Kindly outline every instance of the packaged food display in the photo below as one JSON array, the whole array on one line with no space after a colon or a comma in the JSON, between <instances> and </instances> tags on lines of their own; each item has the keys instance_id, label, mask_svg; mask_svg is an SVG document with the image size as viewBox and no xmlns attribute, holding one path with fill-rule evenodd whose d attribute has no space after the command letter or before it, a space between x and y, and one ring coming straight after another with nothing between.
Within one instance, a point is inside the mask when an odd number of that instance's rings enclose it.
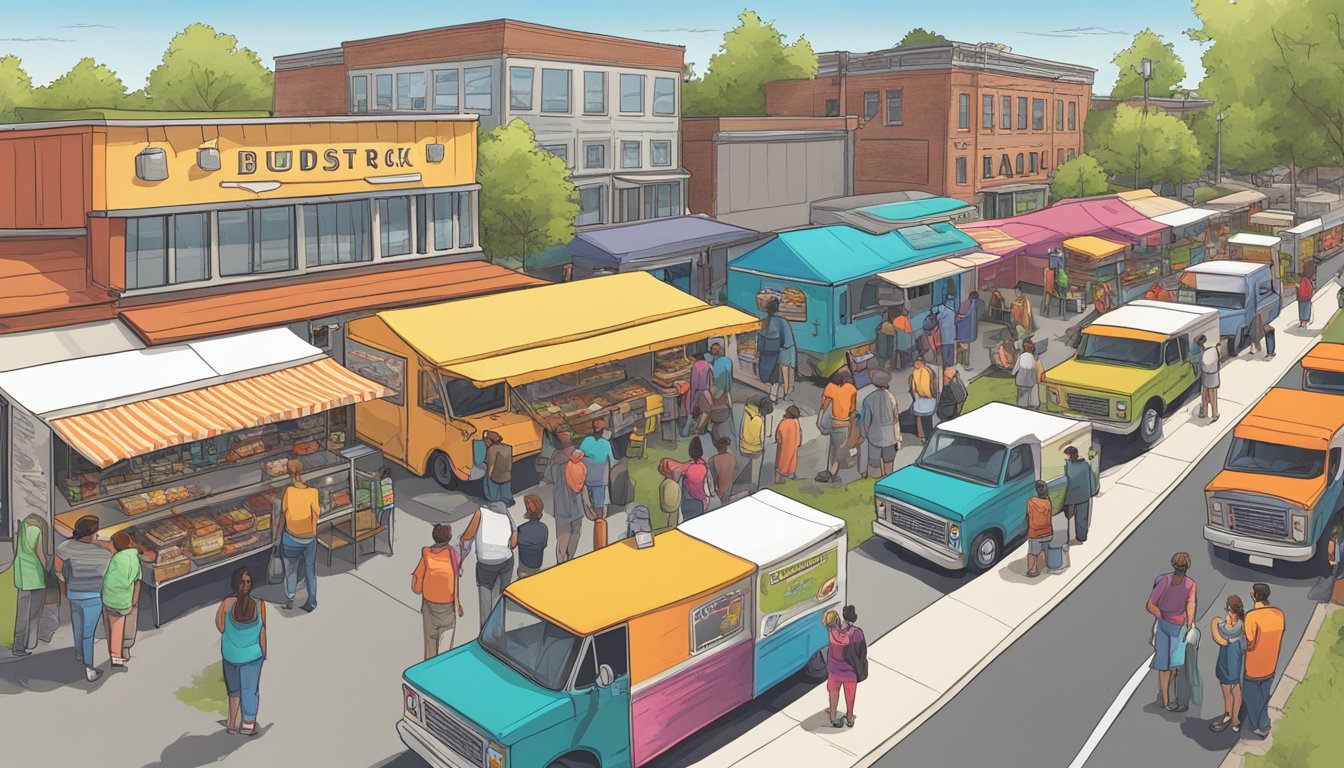
<instances>
[{"instance_id":1,"label":"packaged food display","mask_svg":"<svg viewBox=\"0 0 1344 768\"><path fill-rule=\"evenodd\" d=\"M147 512L151 508L149 500L145 495L138 495L121 499L118 503L125 515L132 516Z\"/></svg>"},{"instance_id":2,"label":"packaged food display","mask_svg":"<svg viewBox=\"0 0 1344 768\"><path fill-rule=\"evenodd\" d=\"M310 440L295 443L292 448L293 453L297 456L303 456L310 455L317 452L321 447L318 441L314 440Z\"/></svg>"},{"instance_id":3,"label":"packaged food display","mask_svg":"<svg viewBox=\"0 0 1344 768\"><path fill-rule=\"evenodd\" d=\"M652 381L660 387L671 388L675 382L688 379L693 362L687 354L684 346L669 350L656 352L654 356L654 371Z\"/></svg>"},{"instance_id":4,"label":"packaged food display","mask_svg":"<svg viewBox=\"0 0 1344 768\"><path fill-rule=\"evenodd\" d=\"M271 527L271 517L268 513L264 515L258 516L255 520L255 527L257 531L269 530Z\"/></svg>"},{"instance_id":5,"label":"packaged food display","mask_svg":"<svg viewBox=\"0 0 1344 768\"><path fill-rule=\"evenodd\" d=\"M261 535L255 531L251 533L238 538L226 540L222 549L222 554L227 557L256 547L261 541Z\"/></svg>"},{"instance_id":6,"label":"packaged food display","mask_svg":"<svg viewBox=\"0 0 1344 768\"><path fill-rule=\"evenodd\" d=\"M145 533L146 537L161 548L185 540L189 534L186 529L179 525L176 518L170 518L152 524Z\"/></svg>"},{"instance_id":7,"label":"packaged food display","mask_svg":"<svg viewBox=\"0 0 1344 768\"><path fill-rule=\"evenodd\" d=\"M287 474L287 468L288 460L284 458L268 459L263 463L263 470L266 475L270 477L279 477Z\"/></svg>"},{"instance_id":8,"label":"packaged food display","mask_svg":"<svg viewBox=\"0 0 1344 768\"><path fill-rule=\"evenodd\" d=\"M155 567L154 572L154 578L155 582L160 584L185 575L191 571L191 560L184 558L179 560L168 563L161 564Z\"/></svg>"},{"instance_id":9,"label":"packaged food display","mask_svg":"<svg viewBox=\"0 0 1344 768\"><path fill-rule=\"evenodd\" d=\"M212 532L201 535L193 535L190 542L191 551L193 556L199 558L208 557L218 553L224 548L224 536L217 524Z\"/></svg>"},{"instance_id":10,"label":"packaged food display","mask_svg":"<svg viewBox=\"0 0 1344 768\"><path fill-rule=\"evenodd\" d=\"M245 506L255 515L259 516L271 513L273 501L280 497L280 492L273 490L268 490L248 498L245 502Z\"/></svg>"},{"instance_id":11,"label":"packaged food display","mask_svg":"<svg viewBox=\"0 0 1344 768\"><path fill-rule=\"evenodd\" d=\"M351 497L348 490L343 489L332 494L331 499L331 503L334 508L337 508L349 506L351 501Z\"/></svg>"},{"instance_id":12,"label":"packaged food display","mask_svg":"<svg viewBox=\"0 0 1344 768\"><path fill-rule=\"evenodd\" d=\"M764 289L756 294L756 302L759 310L764 312L771 299L779 300L778 314L785 319L796 322L804 322L807 316L807 298L802 290L794 287L785 287L780 289Z\"/></svg>"},{"instance_id":13,"label":"packaged food display","mask_svg":"<svg viewBox=\"0 0 1344 768\"><path fill-rule=\"evenodd\" d=\"M195 538L204 538L222 532L218 523L207 517L201 516L199 517L188 518L189 522L191 535Z\"/></svg>"},{"instance_id":14,"label":"packaged food display","mask_svg":"<svg viewBox=\"0 0 1344 768\"><path fill-rule=\"evenodd\" d=\"M255 516L250 512L241 508L235 508L216 513L214 519L227 534L237 534L252 530L255 524Z\"/></svg>"}]
</instances>

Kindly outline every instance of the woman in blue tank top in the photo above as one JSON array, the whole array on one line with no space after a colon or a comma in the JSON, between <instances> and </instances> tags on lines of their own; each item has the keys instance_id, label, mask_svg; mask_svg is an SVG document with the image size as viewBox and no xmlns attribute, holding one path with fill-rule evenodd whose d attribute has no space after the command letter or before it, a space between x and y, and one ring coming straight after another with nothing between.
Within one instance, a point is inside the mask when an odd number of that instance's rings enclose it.
<instances>
[{"instance_id":1,"label":"woman in blue tank top","mask_svg":"<svg viewBox=\"0 0 1344 768\"><path fill-rule=\"evenodd\" d=\"M265 604L251 596L252 578L248 568L242 567L234 571L231 578L232 594L221 603L216 615L216 627L222 636L221 649L228 700L227 732L255 736L259 681L262 665L266 657L266 621Z\"/></svg>"}]
</instances>

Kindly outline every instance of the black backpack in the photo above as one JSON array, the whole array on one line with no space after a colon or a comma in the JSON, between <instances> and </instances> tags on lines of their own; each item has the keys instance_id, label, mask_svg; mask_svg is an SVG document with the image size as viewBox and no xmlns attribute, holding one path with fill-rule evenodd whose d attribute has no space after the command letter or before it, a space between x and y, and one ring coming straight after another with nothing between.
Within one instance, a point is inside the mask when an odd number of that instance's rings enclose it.
<instances>
[{"instance_id":1,"label":"black backpack","mask_svg":"<svg viewBox=\"0 0 1344 768\"><path fill-rule=\"evenodd\" d=\"M855 670L857 682L864 682L868 676L868 651L866 639L861 639L857 642L853 640L843 648L843 654L845 661Z\"/></svg>"}]
</instances>

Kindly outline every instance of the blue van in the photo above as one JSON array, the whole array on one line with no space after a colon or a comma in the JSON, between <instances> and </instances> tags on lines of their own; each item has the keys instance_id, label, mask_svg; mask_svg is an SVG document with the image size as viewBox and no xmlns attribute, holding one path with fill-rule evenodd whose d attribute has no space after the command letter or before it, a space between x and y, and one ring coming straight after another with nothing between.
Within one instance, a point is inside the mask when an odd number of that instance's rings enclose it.
<instances>
[{"instance_id":1,"label":"blue van","mask_svg":"<svg viewBox=\"0 0 1344 768\"><path fill-rule=\"evenodd\" d=\"M1217 260L1204 262L1187 268L1180 273L1177 302L1214 308L1219 311L1219 336L1228 342L1228 357L1234 356L1249 344L1251 330L1256 312L1263 313L1263 321L1266 325L1277 317L1282 307L1282 299L1272 265L1242 261Z\"/></svg>"}]
</instances>

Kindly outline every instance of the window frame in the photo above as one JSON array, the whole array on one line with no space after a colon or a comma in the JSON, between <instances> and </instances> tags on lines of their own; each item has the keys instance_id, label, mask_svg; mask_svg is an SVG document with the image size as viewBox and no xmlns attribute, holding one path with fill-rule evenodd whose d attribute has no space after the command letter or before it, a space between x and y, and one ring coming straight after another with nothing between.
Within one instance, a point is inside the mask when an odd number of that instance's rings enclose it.
<instances>
[{"instance_id":1,"label":"window frame","mask_svg":"<svg viewBox=\"0 0 1344 768\"><path fill-rule=\"evenodd\" d=\"M1024 96L1016 97L1017 109L1016 131L1025 131L1029 129L1029 98Z\"/></svg>"},{"instance_id":2,"label":"window frame","mask_svg":"<svg viewBox=\"0 0 1344 768\"><path fill-rule=\"evenodd\" d=\"M635 115L644 115L647 109L646 88L646 75L633 73L619 73L619 101L618 105L620 114ZM638 93L639 105L638 109L626 109L626 84L627 80L639 83Z\"/></svg>"},{"instance_id":3,"label":"window frame","mask_svg":"<svg viewBox=\"0 0 1344 768\"><path fill-rule=\"evenodd\" d=\"M891 126L896 126L903 125L903 88L896 88L885 90L885 124ZM895 117L893 120L893 105L895 109Z\"/></svg>"},{"instance_id":4,"label":"window frame","mask_svg":"<svg viewBox=\"0 0 1344 768\"><path fill-rule=\"evenodd\" d=\"M625 170L643 168L643 141L620 140L620 169ZM628 157L627 153L632 146L635 150L636 156L636 162L632 165L628 163Z\"/></svg>"},{"instance_id":5,"label":"window frame","mask_svg":"<svg viewBox=\"0 0 1344 768\"><path fill-rule=\"evenodd\" d=\"M604 169L608 167L606 161L606 150L608 147L608 141L583 141L584 153L584 169ZM595 165L591 163L589 153L592 149L596 149L600 150L601 156L601 162Z\"/></svg>"},{"instance_id":6,"label":"window frame","mask_svg":"<svg viewBox=\"0 0 1344 768\"><path fill-rule=\"evenodd\" d=\"M982 115L981 126L982 130L993 130L995 126L995 103L996 97L993 95L983 95L982 100Z\"/></svg>"},{"instance_id":7,"label":"window frame","mask_svg":"<svg viewBox=\"0 0 1344 768\"><path fill-rule=\"evenodd\" d=\"M573 168L570 162L569 142L551 142L538 145L540 149L560 158L564 161L567 168ZM558 148L562 152L555 152Z\"/></svg>"},{"instance_id":8,"label":"window frame","mask_svg":"<svg viewBox=\"0 0 1344 768\"><path fill-rule=\"evenodd\" d=\"M395 102L395 85L393 72L380 72L373 75L374 84L373 107L371 111L381 113L394 111ZM385 81L387 85L387 104L383 107L382 100L381 87Z\"/></svg>"},{"instance_id":9,"label":"window frame","mask_svg":"<svg viewBox=\"0 0 1344 768\"><path fill-rule=\"evenodd\" d=\"M1029 174L1035 174L1039 172L1039 158L1036 152L1028 152Z\"/></svg>"},{"instance_id":10,"label":"window frame","mask_svg":"<svg viewBox=\"0 0 1344 768\"><path fill-rule=\"evenodd\" d=\"M871 120L876 117L879 109L880 99L880 91L874 90L868 90L863 93L863 112L865 120Z\"/></svg>"},{"instance_id":11,"label":"window frame","mask_svg":"<svg viewBox=\"0 0 1344 768\"><path fill-rule=\"evenodd\" d=\"M529 112L534 111L536 86L535 67L515 65L508 65L508 103L510 112ZM517 79L523 77L525 73L526 79L526 101L524 105L520 97L522 90L517 83Z\"/></svg>"},{"instance_id":12,"label":"window frame","mask_svg":"<svg viewBox=\"0 0 1344 768\"><path fill-rule=\"evenodd\" d=\"M676 79L671 77L661 77L655 76L651 105L651 111L654 116L673 117L677 115L677 90ZM666 111L659 111L659 98L671 99L671 107ZM660 96L659 87L660 82L670 84L670 91Z\"/></svg>"},{"instance_id":13,"label":"window frame","mask_svg":"<svg viewBox=\"0 0 1344 768\"><path fill-rule=\"evenodd\" d=\"M1055 109L1056 113L1055 118L1055 129L1058 133L1064 131L1065 120L1064 107L1065 102L1061 99L1055 99Z\"/></svg>"},{"instance_id":14,"label":"window frame","mask_svg":"<svg viewBox=\"0 0 1344 768\"><path fill-rule=\"evenodd\" d=\"M368 114L370 105L368 75L364 74L357 74L350 77L350 106L352 114ZM359 107L360 102L358 93L361 89L363 92L363 109Z\"/></svg>"},{"instance_id":15,"label":"window frame","mask_svg":"<svg viewBox=\"0 0 1344 768\"><path fill-rule=\"evenodd\" d=\"M955 160L955 176L957 185L965 185L969 183L968 178L968 160L966 156L958 156Z\"/></svg>"},{"instance_id":16,"label":"window frame","mask_svg":"<svg viewBox=\"0 0 1344 768\"><path fill-rule=\"evenodd\" d=\"M1069 131L1077 131L1077 101L1071 101L1068 102L1068 119L1067 123Z\"/></svg>"},{"instance_id":17,"label":"window frame","mask_svg":"<svg viewBox=\"0 0 1344 768\"><path fill-rule=\"evenodd\" d=\"M608 72L599 70L584 70L583 75L583 115L606 115L608 111ZM590 110L588 98L590 92L589 77L595 75L600 79L601 106L599 110Z\"/></svg>"},{"instance_id":18,"label":"window frame","mask_svg":"<svg viewBox=\"0 0 1344 768\"><path fill-rule=\"evenodd\" d=\"M461 80L461 72L458 68L430 69L430 95L429 99L431 111L442 113L460 113L462 105ZM451 75L452 90L451 95L453 107L439 107L440 92L438 87L440 74L446 74Z\"/></svg>"},{"instance_id":19,"label":"window frame","mask_svg":"<svg viewBox=\"0 0 1344 768\"><path fill-rule=\"evenodd\" d=\"M564 115L572 114L573 100L573 83L572 70L557 68L542 68L539 99L539 110L541 114ZM564 109L552 109L547 106L548 75L553 78L557 75L563 75Z\"/></svg>"},{"instance_id":20,"label":"window frame","mask_svg":"<svg viewBox=\"0 0 1344 768\"><path fill-rule=\"evenodd\" d=\"M649 140L649 163L651 168L668 168L673 167L673 163L672 140ZM661 146L666 148L666 162L660 164L657 160L657 149Z\"/></svg>"},{"instance_id":21,"label":"window frame","mask_svg":"<svg viewBox=\"0 0 1344 768\"><path fill-rule=\"evenodd\" d=\"M839 99L825 99L824 106L825 115L829 117L838 116L839 114Z\"/></svg>"},{"instance_id":22,"label":"window frame","mask_svg":"<svg viewBox=\"0 0 1344 768\"><path fill-rule=\"evenodd\" d=\"M992 155L984 155L982 159L982 179L990 179L994 178L994 159Z\"/></svg>"},{"instance_id":23,"label":"window frame","mask_svg":"<svg viewBox=\"0 0 1344 768\"><path fill-rule=\"evenodd\" d=\"M971 101L969 93L958 93L957 130L968 131L971 127Z\"/></svg>"},{"instance_id":24,"label":"window frame","mask_svg":"<svg viewBox=\"0 0 1344 768\"><path fill-rule=\"evenodd\" d=\"M1017 175L1025 175L1025 153L1018 152L1015 157L1014 168Z\"/></svg>"},{"instance_id":25,"label":"window frame","mask_svg":"<svg viewBox=\"0 0 1344 768\"><path fill-rule=\"evenodd\" d=\"M609 215L607 208L608 187L604 184L595 184L578 186L579 200L579 210L576 216L576 226L596 226L608 223ZM583 206L584 192L597 192L596 221L582 221L585 214Z\"/></svg>"},{"instance_id":26,"label":"window frame","mask_svg":"<svg viewBox=\"0 0 1344 768\"><path fill-rule=\"evenodd\" d=\"M1001 97L1001 112L999 120L999 126L1000 130L1012 130L1013 126L1012 113L1013 97L1005 95Z\"/></svg>"},{"instance_id":27,"label":"window frame","mask_svg":"<svg viewBox=\"0 0 1344 768\"><path fill-rule=\"evenodd\" d=\"M394 112L426 112L429 104L429 86L427 74L427 70L404 70L395 72ZM403 97L402 92L404 81L408 90L413 89L412 80L416 77L420 78L420 84L421 88L419 97L423 105L417 108L414 104L416 97L413 92L408 92L405 98L410 102L412 106L402 106Z\"/></svg>"},{"instance_id":28,"label":"window frame","mask_svg":"<svg viewBox=\"0 0 1344 768\"><path fill-rule=\"evenodd\" d=\"M483 66L469 67L463 67L460 84L461 94L461 113L493 114L494 99L493 78L494 68L488 64ZM471 77L474 72L478 75L483 72L486 89L484 94L470 92ZM480 97L484 96L489 106L485 108L477 108L468 103L469 99Z\"/></svg>"},{"instance_id":29,"label":"window frame","mask_svg":"<svg viewBox=\"0 0 1344 768\"><path fill-rule=\"evenodd\" d=\"M1046 109L1047 111L1046 99L1040 98L1033 98L1032 101L1031 130L1036 131L1046 131Z\"/></svg>"}]
</instances>

